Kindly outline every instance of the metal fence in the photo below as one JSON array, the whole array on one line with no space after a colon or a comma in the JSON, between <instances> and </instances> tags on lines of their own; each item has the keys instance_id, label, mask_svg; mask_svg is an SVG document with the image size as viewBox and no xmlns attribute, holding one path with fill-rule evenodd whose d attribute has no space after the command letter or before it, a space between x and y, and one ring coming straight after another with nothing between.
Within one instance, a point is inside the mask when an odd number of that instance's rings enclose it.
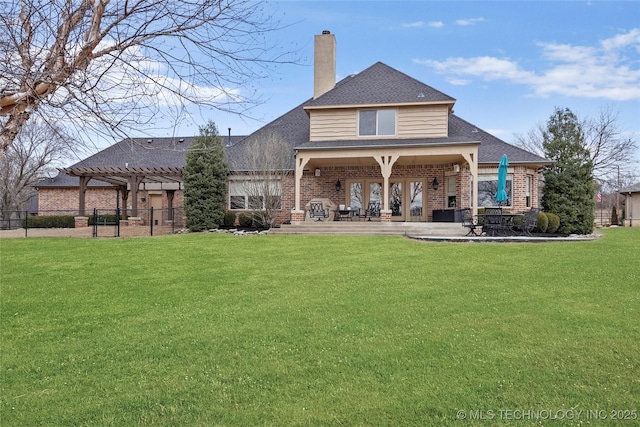
<instances>
[{"instance_id":1,"label":"metal fence","mask_svg":"<svg viewBox=\"0 0 640 427\"><path fill-rule=\"evenodd\" d=\"M0 228L6 236L11 230L17 236L24 232L24 237L57 236L100 237L118 237L163 235L176 233L186 227L186 218L182 206L170 209L137 209L137 217L125 216L121 209L98 209L86 210L82 216L79 211L68 210L54 211L40 211L38 215L29 215L27 211L16 211L2 212L0 218ZM86 218L86 220L76 221L77 217Z\"/></svg>"}]
</instances>

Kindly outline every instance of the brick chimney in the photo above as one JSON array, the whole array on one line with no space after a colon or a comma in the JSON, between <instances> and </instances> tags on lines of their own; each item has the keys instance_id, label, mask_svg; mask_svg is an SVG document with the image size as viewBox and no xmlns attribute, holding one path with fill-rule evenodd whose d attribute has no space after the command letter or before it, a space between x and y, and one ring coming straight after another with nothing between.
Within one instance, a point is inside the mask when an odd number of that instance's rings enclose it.
<instances>
[{"instance_id":1,"label":"brick chimney","mask_svg":"<svg viewBox=\"0 0 640 427\"><path fill-rule=\"evenodd\" d=\"M321 35L315 35L314 44L314 100L335 87L336 80L336 43L335 36L325 29Z\"/></svg>"}]
</instances>

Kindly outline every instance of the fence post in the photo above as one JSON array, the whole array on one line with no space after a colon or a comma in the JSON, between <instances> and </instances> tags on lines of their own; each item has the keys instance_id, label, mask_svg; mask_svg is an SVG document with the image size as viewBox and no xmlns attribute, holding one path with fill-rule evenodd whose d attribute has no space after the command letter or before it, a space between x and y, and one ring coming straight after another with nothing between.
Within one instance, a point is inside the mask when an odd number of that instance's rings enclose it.
<instances>
[{"instance_id":1,"label":"fence post","mask_svg":"<svg viewBox=\"0 0 640 427\"><path fill-rule=\"evenodd\" d=\"M120 207L116 208L116 223L117 225L116 230L116 237L120 237Z\"/></svg>"},{"instance_id":2,"label":"fence post","mask_svg":"<svg viewBox=\"0 0 640 427\"><path fill-rule=\"evenodd\" d=\"M154 209L152 206L150 209L150 236L153 236L153 227L154 213Z\"/></svg>"},{"instance_id":3,"label":"fence post","mask_svg":"<svg viewBox=\"0 0 640 427\"><path fill-rule=\"evenodd\" d=\"M93 210L93 226L92 237L97 237L97 226L98 222L97 217L97 210L95 207Z\"/></svg>"},{"instance_id":4,"label":"fence post","mask_svg":"<svg viewBox=\"0 0 640 427\"><path fill-rule=\"evenodd\" d=\"M29 237L28 236L28 211L25 211L25 238Z\"/></svg>"}]
</instances>

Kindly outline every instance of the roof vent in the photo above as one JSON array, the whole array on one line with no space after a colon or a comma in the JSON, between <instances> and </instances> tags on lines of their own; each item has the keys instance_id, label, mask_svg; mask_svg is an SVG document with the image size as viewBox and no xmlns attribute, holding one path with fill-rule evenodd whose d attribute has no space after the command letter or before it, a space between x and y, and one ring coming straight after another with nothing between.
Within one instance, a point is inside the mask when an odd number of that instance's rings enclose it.
<instances>
[{"instance_id":1,"label":"roof vent","mask_svg":"<svg viewBox=\"0 0 640 427\"><path fill-rule=\"evenodd\" d=\"M420 92L417 96L419 98L425 98L425 97L424 93Z\"/></svg>"},{"instance_id":2,"label":"roof vent","mask_svg":"<svg viewBox=\"0 0 640 427\"><path fill-rule=\"evenodd\" d=\"M180 138L178 141L180 143L182 143L186 140L184 138Z\"/></svg>"},{"instance_id":3,"label":"roof vent","mask_svg":"<svg viewBox=\"0 0 640 427\"><path fill-rule=\"evenodd\" d=\"M331 34L329 30L324 30L323 29L322 34L327 35L327 34Z\"/></svg>"},{"instance_id":4,"label":"roof vent","mask_svg":"<svg viewBox=\"0 0 640 427\"><path fill-rule=\"evenodd\" d=\"M146 142L149 144L153 142L153 140L152 139L148 139Z\"/></svg>"}]
</instances>

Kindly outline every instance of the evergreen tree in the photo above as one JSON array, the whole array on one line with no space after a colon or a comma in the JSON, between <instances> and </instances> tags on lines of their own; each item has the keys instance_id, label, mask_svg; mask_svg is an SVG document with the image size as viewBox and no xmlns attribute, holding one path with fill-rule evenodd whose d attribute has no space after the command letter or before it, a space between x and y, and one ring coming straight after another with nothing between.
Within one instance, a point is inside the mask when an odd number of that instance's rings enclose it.
<instances>
[{"instance_id":1,"label":"evergreen tree","mask_svg":"<svg viewBox=\"0 0 640 427\"><path fill-rule=\"evenodd\" d=\"M216 228L222 223L226 209L226 201L228 174L228 167L226 162L222 139L219 135L215 123L210 121L206 126L200 128L200 135L195 138L186 155L186 163L183 170L184 190L184 205L187 218L187 227L193 231L201 231L207 229Z\"/></svg>"},{"instance_id":2,"label":"evergreen tree","mask_svg":"<svg viewBox=\"0 0 640 427\"><path fill-rule=\"evenodd\" d=\"M595 215L595 186L593 178L593 164L585 144L584 132L580 123L575 115L567 108L563 110L557 108L547 123L547 128L543 133L543 145L546 157L555 163L544 171L544 186L542 204L545 211L557 214L560 218L560 225L559 232L567 234L588 234L592 232Z\"/></svg>"}]
</instances>

